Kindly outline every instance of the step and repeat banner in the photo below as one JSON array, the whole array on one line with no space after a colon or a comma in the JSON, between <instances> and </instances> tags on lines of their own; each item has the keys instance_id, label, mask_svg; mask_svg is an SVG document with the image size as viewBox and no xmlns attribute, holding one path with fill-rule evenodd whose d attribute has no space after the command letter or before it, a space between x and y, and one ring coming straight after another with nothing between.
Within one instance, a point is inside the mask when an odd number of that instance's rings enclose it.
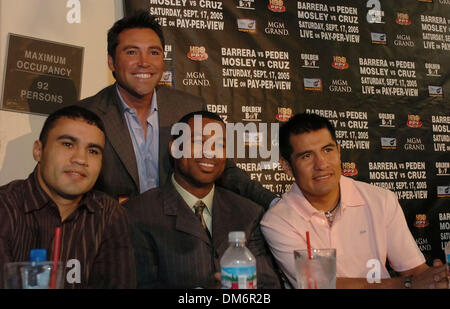
<instances>
[{"instance_id":1,"label":"step and repeat banner","mask_svg":"<svg viewBox=\"0 0 450 309\"><path fill-rule=\"evenodd\" d=\"M208 105L208 110L218 113L229 123L253 123L259 129L263 124L282 123L298 112L316 113L327 117L335 125L338 140L341 146L343 174L396 192L405 214L411 231L428 261L434 258L444 258L443 249L450 236L450 97L450 0L405 0L401 1L321 0L308 1L280 0L231 0L223 1L201 0L124 0L126 15L137 9L144 9L156 16L163 27L166 39L165 54L166 71L161 83L204 97ZM236 159L239 166L267 188L279 195L288 189L293 181L276 165L261 164L261 158L251 159ZM255 132L241 136L250 150L268 137Z\"/></svg>"}]
</instances>

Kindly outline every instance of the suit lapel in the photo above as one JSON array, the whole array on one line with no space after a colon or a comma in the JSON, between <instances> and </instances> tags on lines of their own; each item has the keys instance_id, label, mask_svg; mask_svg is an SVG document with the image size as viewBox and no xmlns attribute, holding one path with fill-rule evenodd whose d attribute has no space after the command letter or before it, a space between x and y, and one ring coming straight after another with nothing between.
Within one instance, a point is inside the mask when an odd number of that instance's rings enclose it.
<instances>
[{"instance_id":1,"label":"suit lapel","mask_svg":"<svg viewBox=\"0 0 450 309\"><path fill-rule=\"evenodd\" d=\"M230 206L223 200L219 189L216 187L214 194L212 216L212 229L213 233L212 237L213 239L214 247L219 253L224 251L228 246L228 235L232 220L232 215ZM223 245L225 249L221 248Z\"/></svg>"},{"instance_id":2,"label":"suit lapel","mask_svg":"<svg viewBox=\"0 0 450 309\"><path fill-rule=\"evenodd\" d=\"M108 91L107 101L101 108L102 114L101 114L109 142L117 154L130 175L131 175L139 191L139 178L136 159L132 142L126 121L121 113L120 103L120 99L117 94L116 86L113 84Z\"/></svg>"},{"instance_id":3,"label":"suit lapel","mask_svg":"<svg viewBox=\"0 0 450 309\"><path fill-rule=\"evenodd\" d=\"M171 138L170 130L173 123L179 119L174 119L175 114L173 110L174 105L169 103L170 101L170 93L163 87L157 89L157 101L159 117L159 176L160 186L170 181L169 176L172 170L170 163L169 152L168 145Z\"/></svg>"},{"instance_id":4,"label":"suit lapel","mask_svg":"<svg viewBox=\"0 0 450 309\"><path fill-rule=\"evenodd\" d=\"M177 115L177 111L172 110L176 106L167 102L173 101L170 96L170 90L165 87L159 87L156 89L157 97L157 103L160 120L159 118L160 127L168 128L170 134L170 129L173 123L179 119L174 119L174 115ZM183 102L176 102L179 104L183 104Z\"/></svg>"},{"instance_id":5,"label":"suit lapel","mask_svg":"<svg viewBox=\"0 0 450 309\"><path fill-rule=\"evenodd\" d=\"M164 214L170 216L175 216L175 229L182 232L192 235L202 240L209 245L211 245L210 239L203 229L201 223L180 195L176 190L172 184L172 183L169 179L167 182L161 189L163 197L164 207Z\"/></svg>"}]
</instances>

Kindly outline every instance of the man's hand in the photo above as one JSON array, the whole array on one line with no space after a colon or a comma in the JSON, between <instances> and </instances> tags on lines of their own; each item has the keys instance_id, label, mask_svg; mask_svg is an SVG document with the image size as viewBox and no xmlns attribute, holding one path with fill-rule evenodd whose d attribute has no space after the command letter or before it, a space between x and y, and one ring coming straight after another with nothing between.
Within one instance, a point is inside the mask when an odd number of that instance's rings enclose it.
<instances>
[{"instance_id":1,"label":"man's hand","mask_svg":"<svg viewBox=\"0 0 450 309\"><path fill-rule=\"evenodd\" d=\"M118 201L120 205L121 203L121 205L126 202L130 199L130 197L126 195L122 195L118 197Z\"/></svg>"},{"instance_id":2,"label":"man's hand","mask_svg":"<svg viewBox=\"0 0 450 309\"><path fill-rule=\"evenodd\" d=\"M210 284L207 284L209 285L204 288L208 289L220 289L221 287L221 273L219 272L215 272L214 275Z\"/></svg>"},{"instance_id":3,"label":"man's hand","mask_svg":"<svg viewBox=\"0 0 450 309\"><path fill-rule=\"evenodd\" d=\"M448 289L448 285L449 285L447 276L446 267L439 259L433 260L433 266L429 268L417 275L414 275L412 279L412 289Z\"/></svg>"}]
</instances>

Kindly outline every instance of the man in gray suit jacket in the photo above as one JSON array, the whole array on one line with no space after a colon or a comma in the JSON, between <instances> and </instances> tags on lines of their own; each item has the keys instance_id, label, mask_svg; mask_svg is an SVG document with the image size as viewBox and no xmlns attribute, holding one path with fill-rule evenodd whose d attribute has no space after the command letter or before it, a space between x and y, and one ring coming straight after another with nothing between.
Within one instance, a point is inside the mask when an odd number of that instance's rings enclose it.
<instances>
[{"instance_id":1,"label":"man in gray suit jacket","mask_svg":"<svg viewBox=\"0 0 450 309\"><path fill-rule=\"evenodd\" d=\"M95 95L79 102L86 108L96 113L105 123L107 141L105 145L103 167L96 188L116 198L121 202L155 187L164 185L172 171L167 150L170 134L170 128L173 123L187 113L205 108L204 102L201 98L167 87L157 87L163 73L164 65L163 59L164 39L161 28L154 18L143 11L132 16L123 18L115 23L108 33L108 64L116 80L115 84L105 88ZM233 161L228 159L225 172L219 182L223 186L256 202L266 208L277 196L263 188L259 182L251 180L247 174L236 166Z\"/></svg>"},{"instance_id":2,"label":"man in gray suit jacket","mask_svg":"<svg viewBox=\"0 0 450 309\"><path fill-rule=\"evenodd\" d=\"M138 288L194 288L198 287L209 288L215 287L215 280L220 269L220 259L228 247L228 233L232 231L244 231L247 238L247 246L256 258L258 288L280 288L280 282L274 269L272 259L260 230L259 223L264 211L259 205L230 191L214 185L216 179L221 176L226 164L225 153L226 144L225 137L225 125L218 115L204 111L187 114L178 122L188 124L190 128L183 150L189 149L183 156L173 155L176 150L172 148L173 140L170 144L174 167L174 174L164 186L152 189L126 203L132 229L132 241L135 249L138 284ZM216 124L222 132L214 131L213 135L202 134L205 125ZM202 133L194 132L194 118L200 115L202 123Z\"/></svg>"}]
</instances>

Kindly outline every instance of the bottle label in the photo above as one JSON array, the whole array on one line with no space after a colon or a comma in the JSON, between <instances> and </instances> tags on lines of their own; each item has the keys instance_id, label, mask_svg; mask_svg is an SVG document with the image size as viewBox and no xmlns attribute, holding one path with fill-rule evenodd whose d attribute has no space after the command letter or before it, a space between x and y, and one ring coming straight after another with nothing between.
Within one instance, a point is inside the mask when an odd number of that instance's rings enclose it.
<instances>
[{"instance_id":1,"label":"bottle label","mask_svg":"<svg viewBox=\"0 0 450 309\"><path fill-rule=\"evenodd\" d=\"M222 285L222 289L257 289L256 266L247 266L245 267L221 267Z\"/></svg>"},{"instance_id":2,"label":"bottle label","mask_svg":"<svg viewBox=\"0 0 450 309\"><path fill-rule=\"evenodd\" d=\"M49 287L50 279L51 267L47 266L39 266L33 265L30 267L23 267L20 269L21 273L22 285L23 289L48 289Z\"/></svg>"}]
</instances>

